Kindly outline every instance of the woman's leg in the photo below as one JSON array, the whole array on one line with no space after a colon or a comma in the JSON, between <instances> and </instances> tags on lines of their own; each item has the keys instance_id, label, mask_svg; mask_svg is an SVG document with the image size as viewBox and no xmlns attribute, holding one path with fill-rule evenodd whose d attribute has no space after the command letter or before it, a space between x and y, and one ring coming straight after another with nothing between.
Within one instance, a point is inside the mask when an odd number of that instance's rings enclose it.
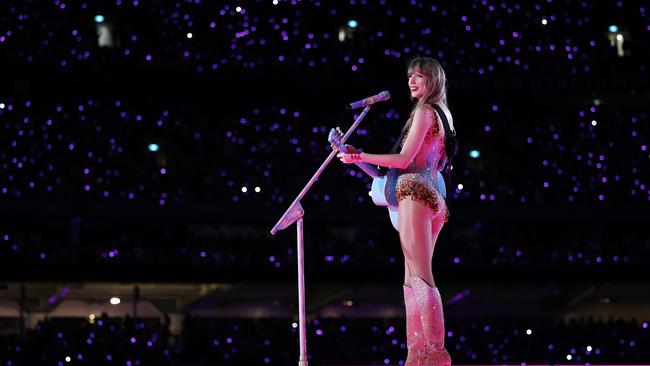
<instances>
[{"instance_id":1,"label":"woman's leg","mask_svg":"<svg viewBox=\"0 0 650 366\"><path fill-rule=\"evenodd\" d=\"M432 209L420 202L414 200L409 196L401 200L398 207L398 217L400 229L399 234L404 255L406 260L405 269L405 275L420 277L432 286L435 286L431 266L431 262L435 243L432 236L433 229L440 229L433 225L432 220L435 214ZM405 277L405 283L409 280Z\"/></svg>"},{"instance_id":2,"label":"woman's leg","mask_svg":"<svg viewBox=\"0 0 650 366\"><path fill-rule=\"evenodd\" d=\"M430 220L426 220L432 213L421 210L432 210L408 197L400 201L398 212L398 219L400 223L400 241L405 259L404 264L405 268L404 279L404 298L406 310L406 326L408 355L404 366L423 366L426 358L426 340L423 332L421 315L417 301L416 294L411 284L412 276L426 276L426 273L417 262L417 258L422 256L429 257L426 247L427 238L424 238L424 231L427 224ZM425 219L414 222L412 215L412 207L415 203L420 210L415 213L425 217ZM431 268L428 269L428 276L432 279ZM415 247L414 242L426 244Z\"/></svg>"},{"instance_id":3,"label":"woman's leg","mask_svg":"<svg viewBox=\"0 0 650 366\"><path fill-rule=\"evenodd\" d=\"M425 342L426 356L425 364L440 365L449 365L451 361L449 355L444 348L445 329L441 297L433 279L431 263L434 248L439 234L444 224L444 213L435 212L427 206L419 202L407 197L401 201L398 212L400 225L400 237L405 258L405 276L410 275L405 281L412 289L415 299L415 304L420 316L420 324L422 331L422 338Z\"/></svg>"}]
</instances>

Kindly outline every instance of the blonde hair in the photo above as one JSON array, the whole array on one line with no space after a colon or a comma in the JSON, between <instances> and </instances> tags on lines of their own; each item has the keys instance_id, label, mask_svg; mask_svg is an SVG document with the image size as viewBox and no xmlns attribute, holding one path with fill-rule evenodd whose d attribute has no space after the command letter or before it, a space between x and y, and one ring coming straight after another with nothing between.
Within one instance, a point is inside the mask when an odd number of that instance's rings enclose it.
<instances>
[{"instance_id":1,"label":"blonde hair","mask_svg":"<svg viewBox=\"0 0 650 366\"><path fill-rule=\"evenodd\" d=\"M409 62L407 73L418 72L426 75L426 88L423 96L414 106L405 128L410 127L414 114L417 109L426 105L432 107L437 104L442 103L447 107L447 89L446 76L444 70L438 61L429 57L416 57Z\"/></svg>"}]
</instances>

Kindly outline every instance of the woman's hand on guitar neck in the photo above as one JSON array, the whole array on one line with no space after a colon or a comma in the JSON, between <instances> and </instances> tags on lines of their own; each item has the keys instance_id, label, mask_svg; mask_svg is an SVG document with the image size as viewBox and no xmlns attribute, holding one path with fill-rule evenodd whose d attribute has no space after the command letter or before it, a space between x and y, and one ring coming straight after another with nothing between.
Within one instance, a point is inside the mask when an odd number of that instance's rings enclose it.
<instances>
[{"instance_id":1,"label":"woman's hand on guitar neck","mask_svg":"<svg viewBox=\"0 0 650 366\"><path fill-rule=\"evenodd\" d=\"M348 154L344 153L340 153L336 156L340 159L342 163L349 164L354 163L358 163L362 162L361 158L360 153L356 153Z\"/></svg>"},{"instance_id":2,"label":"woman's hand on guitar neck","mask_svg":"<svg viewBox=\"0 0 650 366\"><path fill-rule=\"evenodd\" d=\"M362 151L358 149L351 145L347 144L345 146L347 150L347 154L358 154L362 152Z\"/></svg>"},{"instance_id":3,"label":"woman's hand on guitar neck","mask_svg":"<svg viewBox=\"0 0 650 366\"><path fill-rule=\"evenodd\" d=\"M361 151L353 146L348 144L345 145L346 151L346 153L344 153L339 150L338 149L339 153L338 152L337 156L341 161L342 162L346 164L354 163L360 161L360 157L359 154L363 151ZM336 148L333 144L331 149L336 150Z\"/></svg>"},{"instance_id":4,"label":"woman's hand on guitar neck","mask_svg":"<svg viewBox=\"0 0 650 366\"><path fill-rule=\"evenodd\" d=\"M346 152L351 154L354 153L360 153L362 152L353 146L348 144L345 144ZM331 146L332 150L336 150L340 152L340 150L338 149L336 144L332 143L331 142Z\"/></svg>"}]
</instances>

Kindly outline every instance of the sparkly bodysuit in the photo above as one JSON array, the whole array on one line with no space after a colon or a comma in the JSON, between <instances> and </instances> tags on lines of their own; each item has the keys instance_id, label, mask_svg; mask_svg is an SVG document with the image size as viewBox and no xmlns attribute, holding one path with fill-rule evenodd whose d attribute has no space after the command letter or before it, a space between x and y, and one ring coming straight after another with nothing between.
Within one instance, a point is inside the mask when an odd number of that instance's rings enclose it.
<instances>
[{"instance_id":1,"label":"sparkly bodysuit","mask_svg":"<svg viewBox=\"0 0 650 366\"><path fill-rule=\"evenodd\" d=\"M413 200L423 203L433 210L436 215L443 213L446 222L448 221L449 213L443 194L441 192L445 189L438 183L437 172L442 170L446 161L445 148L445 136L437 113L430 107L424 107L433 122L431 126L426 133L424 140L412 163L407 168L402 170L397 180L396 189L396 197L398 202L407 197L411 196ZM407 131L402 140L402 146L406 140L409 131Z\"/></svg>"}]
</instances>

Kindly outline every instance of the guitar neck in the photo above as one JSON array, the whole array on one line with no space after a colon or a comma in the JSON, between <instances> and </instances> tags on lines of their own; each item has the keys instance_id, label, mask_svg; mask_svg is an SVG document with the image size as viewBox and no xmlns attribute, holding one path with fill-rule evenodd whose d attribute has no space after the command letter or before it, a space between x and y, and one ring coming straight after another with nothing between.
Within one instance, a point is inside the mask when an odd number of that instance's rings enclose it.
<instances>
[{"instance_id":1,"label":"guitar neck","mask_svg":"<svg viewBox=\"0 0 650 366\"><path fill-rule=\"evenodd\" d=\"M356 165L372 178L377 178L380 174L379 175L379 171L375 166L369 165L371 164L360 162L358 162L354 164ZM344 146L341 146L339 150L343 152L344 153L350 153L348 148Z\"/></svg>"},{"instance_id":2,"label":"guitar neck","mask_svg":"<svg viewBox=\"0 0 650 366\"><path fill-rule=\"evenodd\" d=\"M355 165L356 165L372 178L376 178L379 176L379 172L377 168L367 163L355 163Z\"/></svg>"},{"instance_id":3,"label":"guitar neck","mask_svg":"<svg viewBox=\"0 0 650 366\"><path fill-rule=\"evenodd\" d=\"M346 146L339 140L343 133L337 134L337 129L332 129L329 136L328 141L334 146L332 147L344 153L350 153L350 149ZM379 171L376 167L371 165L367 163L355 163L357 166L373 179L379 177Z\"/></svg>"}]
</instances>

